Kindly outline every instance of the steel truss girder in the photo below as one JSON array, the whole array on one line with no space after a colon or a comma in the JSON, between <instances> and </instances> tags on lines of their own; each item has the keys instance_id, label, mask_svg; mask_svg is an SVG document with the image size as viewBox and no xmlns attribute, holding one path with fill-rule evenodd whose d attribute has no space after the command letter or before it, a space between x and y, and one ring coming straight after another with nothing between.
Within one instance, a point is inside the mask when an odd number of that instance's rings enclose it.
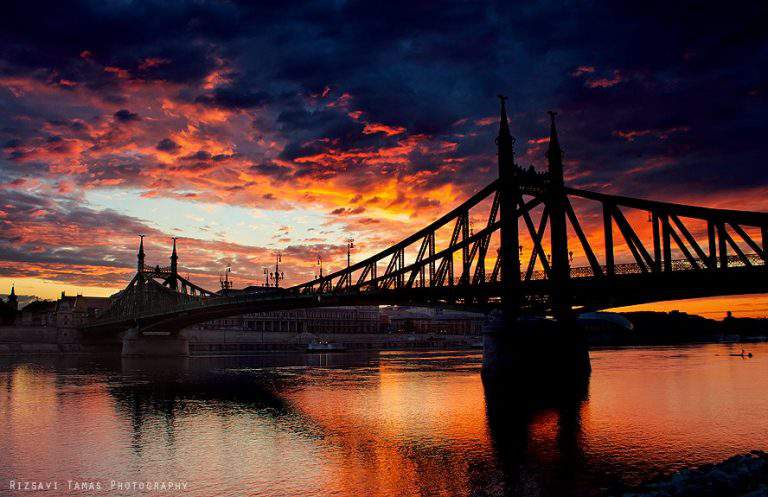
<instances>
[{"instance_id":1,"label":"steel truss girder","mask_svg":"<svg viewBox=\"0 0 768 497\"><path fill-rule=\"evenodd\" d=\"M670 272L680 270L703 270L726 269L736 263L747 267L760 264L768 268L768 217L766 213L709 208L611 195L570 188L566 188L566 193L571 196L600 202L604 211L603 235L605 243L606 274L613 275L615 271L613 244L612 222L615 221L635 261L636 267L640 272ZM653 257L647 250L622 212L621 207L646 211L653 225ZM705 222L707 227L708 254L704 249L681 218ZM744 227L759 228L762 240L762 246L746 231ZM568 215L580 239L577 217L571 206ZM729 227L753 253L749 255L729 232ZM672 259L672 242L683 256L682 260ZM582 240L584 248L594 272L595 263ZM728 254L729 250L734 253L733 258Z\"/></svg>"},{"instance_id":2,"label":"steel truss girder","mask_svg":"<svg viewBox=\"0 0 768 497\"><path fill-rule=\"evenodd\" d=\"M758 271L768 268L768 213L716 209L653 201L566 188L564 207L566 217L580 243L589 264L590 276L596 281L603 277L614 278L626 273L638 272L652 278L655 273L669 273L675 271L721 271L733 268L740 270L762 266ZM500 181L496 180L439 219L396 244L347 268L285 290L271 298L295 296L308 293L335 297L363 293L399 292L455 303L488 302L498 297L504 270L497 255L489 279L486 273L486 259L493 233L501 228L503 220L498 219L500 199ZM138 272L101 318L102 322L134 319L147 313L178 312L181 304L198 306L221 305L227 298L212 293L165 268L146 266ZM545 188L540 185L532 189L520 188L515 194L516 221L521 218L533 242L527 269L520 279L533 285L535 263L540 259L545 279L551 271L543 244L546 229L551 223L551 200ZM600 264L569 197L596 201L602 205L605 267ZM622 208L646 211L652 224L653 246L648 250L623 212ZM470 210L493 195L486 225L476 233L470 229ZM615 264L613 222L615 222L636 264ZM706 244L700 242L682 219L691 219L706 223ZM436 232L453 223L451 235L446 248L436 249ZM537 290L530 294L521 295L521 299L530 302L546 300L546 295ZM418 249L414 262L405 263L405 249L417 245ZM542 203L544 207L536 227L530 211ZM455 278L455 256L461 252L460 274ZM672 241L685 259L672 259ZM758 229L761 237L760 244L745 228ZM378 274L378 263L386 263L384 274ZM533 200L523 201L523 193L533 195ZM571 268L571 279L578 272L580 268ZM546 292L547 286L537 285Z\"/></svg>"}]
</instances>

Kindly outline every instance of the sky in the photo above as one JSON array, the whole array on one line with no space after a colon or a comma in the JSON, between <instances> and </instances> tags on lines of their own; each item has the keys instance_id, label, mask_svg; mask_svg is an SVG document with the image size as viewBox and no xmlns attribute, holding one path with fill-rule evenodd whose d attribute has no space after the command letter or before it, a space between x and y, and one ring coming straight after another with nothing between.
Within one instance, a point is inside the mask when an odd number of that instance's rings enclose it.
<instances>
[{"instance_id":1,"label":"sky","mask_svg":"<svg viewBox=\"0 0 768 497\"><path fill-rule=\"evenodd\" d=\"M546 110L556 110L569 186L707 206L768 211L768 169L760 161L766 154L768 35L762 24L768 8L762 1L725 6L706 2L519 2L349 2L121 1L15 2L3 6L0 26L0 292L14 282L19 294L51 298L63 291L107 296L125 285L135 267L138 233L146 234L147 263L167 264L172 236L179 237L180 267L193 280L214 289L224 268L231 266L235 287L263 282L263 269L280 249L287 285L312 278L318 253L328 270L346 264L345 239L355 238L354 259L376 252L433 220L497 177L495 146L499 92L507 96L518 164L544 169L548 130ZM768 307L766 299L748 297L756 309Z\"/></svg>"}]
</instances>

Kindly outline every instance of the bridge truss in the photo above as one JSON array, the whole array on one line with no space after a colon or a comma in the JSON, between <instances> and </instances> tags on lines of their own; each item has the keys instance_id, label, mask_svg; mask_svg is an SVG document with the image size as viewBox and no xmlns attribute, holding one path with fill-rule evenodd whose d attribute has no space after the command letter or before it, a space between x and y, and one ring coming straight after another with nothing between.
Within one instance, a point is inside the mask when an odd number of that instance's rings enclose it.
<instances>
[{"instance_id":1,"label":"bridge truss","mask_svg":"<svg viewBox=\"0 0 768 497\"><path fill-rule=\"evenodd\" d=\"M460 305L480 308L501 307L512 313L529 312L550 313L562 318L577 309L597 309L642 302L709 295L768 291L768 213L717 209L627 197L572 188L564 186L562 155L553 112L547 157L549 166L545 173L517 166L502 98L498 144L499 178L428 226L372 256L340 270L289 288L230 296L214 294L178 276L175 243L170 267L145 267L142 240L137 274L125 289L117 295L111 309L90 327L99 329L121 323L148 326L183 326L233 314L324 305L353 305L391 303L431 305Z\"/></svg>"}]
</instances>

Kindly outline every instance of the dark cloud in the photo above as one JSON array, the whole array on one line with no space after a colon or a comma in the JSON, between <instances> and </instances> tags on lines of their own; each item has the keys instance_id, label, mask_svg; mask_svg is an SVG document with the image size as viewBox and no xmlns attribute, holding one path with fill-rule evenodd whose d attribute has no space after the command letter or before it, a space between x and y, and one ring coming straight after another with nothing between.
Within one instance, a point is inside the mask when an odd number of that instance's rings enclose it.
<instances>
[{"instance_id":1,"label":"dark cloud","mask_svg":"<svg viewBox=\"0 0 768 497\"><path fill-rule=\"evenodd\" d=\"M126 109L121 109L114 113L114 118L118 121L124 123L141 120L138 114L130 111Z\"/></svg>"},{"instance_id":2,"label":"dark cloud","mask_svg":"<svg viewBox=\"0 0 768 497\"><path fill-rule=\"evenodd\" d=\"M287 180L291 174L290 168L276 164L273 162L263 163L250 166L250 170L258 174L268 176L276 180L281 181Z\"/></svg>"},{"instance_id":3,"label":"dark cloud","mask_svg":"<svg viewBox=\"0 0 768 497\"><path fill-rule=\"evenodd\" d=\"M172 140L168 138L164 138L156 145L156 149L160 151L171 153L176 153L180 148L178 144Z\"/></svg>"},{"instance_id":4,"label":"dark cloud","mask_svg":"<svg viewBox=\"0 0 768 497\"><path fill-rule=\"evenodd\" d=\"M353 208L344 208L342 207L332 210L329 214L333 216L343 216L356 215L364 213L366 209L361 206Z\"/></svg>"},{"instance_id":5,"label":"dark cloud","mask_svg":"<svg viewBox=\"0 0 768 497\"><path fill-rule=\"evenodd\" d=\"M192 154L182 157L181 160L188 161L207 161L211 159L211 154L204 150L200 150Z\"/></svg>"},{"instance_id":6,"label":"dark cloud","mask_svg":"<svg viewBox=\"0 0 768 497\"><path fill-rule=\"evenodd\" d=\"M217 88L212 92L203 94L197 97L195 101L219 107L234 109L246 109L261 106L269 102L271 98L268 93L248 87L245 82L242 85Z\"/></svg>"}]
</instances>

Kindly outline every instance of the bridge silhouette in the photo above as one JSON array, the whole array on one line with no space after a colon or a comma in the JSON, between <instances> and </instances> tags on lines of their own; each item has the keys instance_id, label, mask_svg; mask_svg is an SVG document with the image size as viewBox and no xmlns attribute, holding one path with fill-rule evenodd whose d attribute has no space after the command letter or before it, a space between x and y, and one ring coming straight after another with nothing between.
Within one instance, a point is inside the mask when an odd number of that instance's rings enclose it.
<instances>
[{"instance_id":1,"label":"bridge silhouette","mask_svg":"<svg viewBox=\"0 0 768 497\"><path fill-rule=\"evenodd\" d=\"M423 229L376 254L343 269L288 288L264 288L248 293L216 294L178 275L175 239L170 267L146 266L142 237L136 274L124 290L117 294L110 308L83 328L86 334L134 329L140 333L163 331L175 333L188 326L232 315L323 306L398 304L452 306L481 310L502 309L512 320L523 314L547 314L564 321L579 312L664 300L768 291L768 213L710 208L634 198L567 187L564 183L563 160L554 113L550 113L551 122L546 173L516 165L504 100L501 96L499 133L497 138L499 178ZM630 262L615 262L625 256Z\"/></svg>"}]
</instances>

